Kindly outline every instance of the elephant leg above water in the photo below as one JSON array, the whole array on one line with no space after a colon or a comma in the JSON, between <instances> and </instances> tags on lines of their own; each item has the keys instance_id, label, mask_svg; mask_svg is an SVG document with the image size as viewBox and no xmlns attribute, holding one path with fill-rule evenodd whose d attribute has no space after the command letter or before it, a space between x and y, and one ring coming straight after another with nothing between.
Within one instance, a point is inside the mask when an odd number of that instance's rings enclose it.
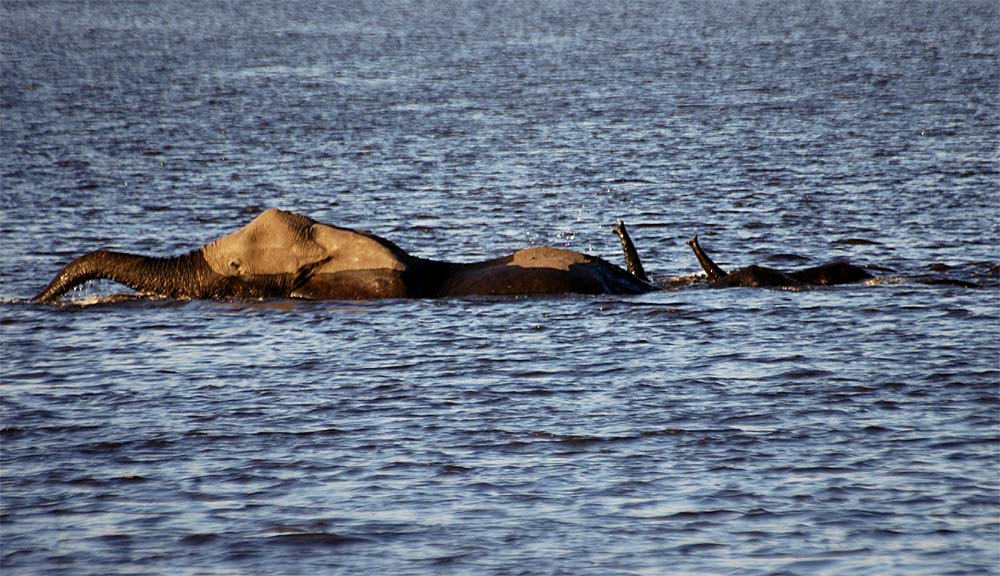
<instances>
[{"instance_id":1,"label":"elephant leg above water","mask_svg":"<svg viewBox=\"0 0 1000 576\"><path fill-rule=\"evenodd\" d=\"M618 225L614 229L615 234L619 237L624 254L627 270L636 277L645 282L649 282L636 249L632 240L628 233L623 221L619 221Z\"/></svg>"}]
</instances>

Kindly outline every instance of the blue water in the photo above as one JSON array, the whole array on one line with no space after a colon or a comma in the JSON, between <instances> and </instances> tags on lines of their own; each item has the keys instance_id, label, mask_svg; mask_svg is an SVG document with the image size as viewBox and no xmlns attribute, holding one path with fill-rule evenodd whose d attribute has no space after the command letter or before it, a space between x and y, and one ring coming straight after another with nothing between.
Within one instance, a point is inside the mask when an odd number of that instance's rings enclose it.
<instances>
[{"instance_id":1,"label":"blue water","mask_svg":"<svg viewBox=\"0 0 1000 576\"><path fill-rule=\"evenodd\" d=\"M0 11L0 569L5 574L1000 574L1000 297L996 274L1000 195L1000 5L996 2L544 2L210 3L169 0L153 3L4 1ZM328 223L372 230L420 256L470 262L538 244L570 248L622 262L613 223L626 220L649 273L672 289L641 296L343 302L226 302L108 299L125 288L106 282L83 286L60 307L25 304L69 259L101 247L162 256L183 253L234 230L271 205ZM879 269L874 283L808 291L706 288L685 241L696 233L724 268L755 263L792 268L841 257ZM926 280L975 282L979 289Z\"/></svg>"}]
</instances>

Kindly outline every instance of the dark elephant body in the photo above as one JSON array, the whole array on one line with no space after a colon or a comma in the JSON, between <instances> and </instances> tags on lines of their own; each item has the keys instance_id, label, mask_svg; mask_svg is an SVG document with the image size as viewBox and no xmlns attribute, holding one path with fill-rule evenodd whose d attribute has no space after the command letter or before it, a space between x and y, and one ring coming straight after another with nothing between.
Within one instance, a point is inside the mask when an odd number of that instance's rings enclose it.
<instances>
[{"instance_id":1,"label":"dark elephant body","mask_svg":"<svg viewBox=\"0 0 1000 576\"><path fill-rule=\"evenodd\" d=\"M789 272L758 265L751 265L728 272L723 271L705 252L695 236L688 243L692 248L710 283L716 287L778 287L825 286L861 282L874 277L862 268L843 261L836 261L817 266Z\"/></svg>"},{"instance_id":2,"label":"dark elephant body","mask_svg":"<svg viewBox=\"0 0 1000 576\"><path fill-rule=\"evenodd\" d=\"M300 215L271 208L237 231L185 255L171 258L157 258L100 250L83 256L64 267L34 301L53 302L72 288L91 279L108 278L138 291L178 298L206 298L211 299L283 297L319 299L416 298L479 295L560 294L629 294L651 291L658 287L600 258L572 251L545 247L526 248L502 258L473 263L454 263L413 257L393 243L370 233L322 224Z\"/></svg>"}]
</instances>

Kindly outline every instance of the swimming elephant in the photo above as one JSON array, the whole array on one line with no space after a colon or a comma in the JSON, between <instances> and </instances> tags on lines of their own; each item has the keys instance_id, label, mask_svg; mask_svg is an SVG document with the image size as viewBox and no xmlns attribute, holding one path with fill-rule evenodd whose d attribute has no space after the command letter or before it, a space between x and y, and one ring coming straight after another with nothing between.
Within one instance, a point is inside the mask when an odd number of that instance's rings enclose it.
<instances>
[{"instance_id":1,"label":"swimming elephant","mask_svg":"<svg viewBox=\"0 0 1000 576\"><path fill-rule=\"evenodd\" d=\"M413 257L390 241L367 232L327 225L293 213L270 208L239 230L182 256L160 258L100 250L84 255L65 266L33 300L37 302L53 302L73 288L91 279L110 279L141 292L176 298L209 299L278 298L335 299L411 298L480 295L561 294L635 294L659 289L644 277L625 270L598 257L567 250L548 247L525 248L505 257L474 263L456 263ZM623 224L615 231L619 233L630 267L641 266Z\"/></svg>"},{"instance_id":2,"label":"swimming elephant","mask_svg":"<svg viewBox=\"0 0 1000 576\"><path fill-rule=\"evenodd\" d=\"M687 243L693 250L711 285L718 287L796 287L814 285L833 285L860 282L874 277L864 269L843 261L836 261L796 271L787 272L763 266L753 265L738 269L727 273L715 264L699 244L697 236L695 236Z\"/></svg>"}]
</instances>

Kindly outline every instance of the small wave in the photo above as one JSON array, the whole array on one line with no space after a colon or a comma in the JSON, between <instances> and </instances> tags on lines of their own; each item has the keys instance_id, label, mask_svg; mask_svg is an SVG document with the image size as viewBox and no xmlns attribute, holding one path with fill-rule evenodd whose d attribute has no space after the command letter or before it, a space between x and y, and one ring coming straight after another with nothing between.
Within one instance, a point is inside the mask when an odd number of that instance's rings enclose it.
<instances>
[{"instance_id":1,"label":"small wave","mask_svg":"<svg viewBox=\"0 0 1000 576\"><path fill-rule=\"evenodd\" d=\"M345 433L340 428L327 428L311 430L293 431L282 431L264 430L253 433L254 436L273 437L277 437L281 436L286 437L330 436L337 435Z\"/></svg>"},{"instance_id":2,"label":"small wave","mask_svg":"<svg viewBox=\"0 0 1000 576\"><path fill-rule=\"evenodd\" d=\"M661 316L676 316L689 314L690 312L679 307L670 306L648 305L644 305L650 307L647 307L642 310L642 314L646 316L656 317Z\"/></svg>"},{"instance_id":3,"label":"small wave","mask_svg":"<svg viewBox=\"0 0 1000 576\"><path fill-rule=\"evenodd\" d=\"M0 297L0 305L7 304L13 304L17 305L24 304L28 304L32 303L30 299L26 298L20 298Z\"/></svg>"},{"instance_id":4,"label":"small wave","mask_svg":"<svg viewBox=\"0 0 1000 576\"><path fill-rule=\"evenodd\" d=\"M707 510L684 510L660 517L664 520L686 522L699 522L709 520L723 520L741 515L739 511L728 509L711 509ZM727 495L731 498L740 498L748 495L742 493Z\"/></svg>"},{"instance_id":5,"label":"small wave","mask_svg":"<svg viewBox=\"0 0 1000 576\"><path fill-rule=\"evenodd\" d=\"M719 420L720 423L730 425L757 425L780 424L781 420L769 414L736 414L736 415L725 417Z\"/></svg>"},{"instance_id":6,"label":"small wave","mask_svg":"<svg viewBox=\"0 0 1000 576\"><path fill-rule=\"evenodd\" d=\"M217 534L209 533L198 533L188 535L181 538L179 540L182 544L193 545L202 545L211 543L216 541L221 537Z\"/></svg>"},{"instance_id":7,"label":"small wave","mask_svg":"<svg viewBox=\"0 0 1000 576\"><path fill-rule=\"evenodd\" d=\"M827 370L804 368L798 368L783 372L773 377L774 380L780 381L806 379L818 379L830 376L834 374L833 372Z\"/></svg>"},{"instance_id":8,"label":"small wave","mask_svg":"<svg viewBox=\"0 0 1000 576\"><path fill-rule=\"evenodd\" d=\"M369 543L374 542L370 539L365 537L345 535L325 532L294 532L278 534L267 537L269 543L280 545L289 546L327 547L361 543Z\"/></svg>"},{"instance_id":9,"label":"small wave","mask_svg":"<svg viewBox=\"0 0 1000 576\"><path fill-rule=\"evenodd\" d=\"M655 184L655 182L647 179L639 178L618 178L607 181L607 184Z\"/></svg>"},{"instance_id":10,"label":"small wave","mask_svg":"<svg viewBox=\"0 0 1000 576\"><path fill-rule=\"evenodd\" d=\"M22 298L0 297L0 305L5 304L21 305L30 304L39 304L47 306L64 307L87 307L102 304L110 304L143 300L164 299L154 295L144 295L136 293L121 293L119 294L82 296L74 298L70 297L56 302L44 303L38 303L29 298Z\"/></svg>"},{"instance_id":11,"label":"small wave","mask_svg":"<svg viewBox=\"0 0 1000 576\"><path fill-rule=\"evenodd\" d=\"M65 308L84 308L96 306L138 302L148 302L172 300L167 297L149 293L139 293L134 292L130 293L103 294L84 296L76 298L71 297L69 298L50 303L46 303L43 305ZM35 303L28 299L18 301L18 303L26 303L30 304Z\"/></svg>"},{"instance_id":12,"label":"small wave","mask_svg":"<svg viewBox=\"0 0 1000 576\"><path fill-rule=\"evenodd\" d=\"M683 288L697 284L706 284L706 276L702 273L687 274L689 275L655 277L652 279L654 284L663 289L678 289Z\"/></svg>"},{"instance_id":13,"label":"small wave","mask_svg":"<svg viewBox=\"0 0 1000 576\"><path fill-rule=\"evenodd\" d=\"M906 277L896 276L885 276L883 277L878 277L869 279L863 282L862 284L869 286L894 285L906 283L907 281Z\"/></svg>"},{"instance_id":14,"label":"small wave","mask_svg":"<svg viewBox=\"0 0 1000 576\"><path fill-rule=\"evenodd\" d=\"M675 547L673 550L682 555L686 555L697 554L711 551L726 548L727 544L712 542L700 542L698 543L685 544Z\"/></svg>"},{"instance_id":15,"label":"small wave","mask_svg":"<svg viewBox=\"0 0 1000 576\"><path fill-rule=\"evenodd\" d=\"M941 275L922 275L912 279L923 284L934 285L956 286L966 288L980 288L984 287L983 285L969 281Z\"/></svg>"},{"instance_id":16,"label":"small wave","mask_svg":"<svg viewBox=\"0 0 1000 576\"><path fill-rule=\"evenodd\" d=\"M855 246L872 245L879 245L883 244L880 242L862 238L845 238L832 241L831 244L838 245L851 245Z\"/></svg>"}]
</instances>

